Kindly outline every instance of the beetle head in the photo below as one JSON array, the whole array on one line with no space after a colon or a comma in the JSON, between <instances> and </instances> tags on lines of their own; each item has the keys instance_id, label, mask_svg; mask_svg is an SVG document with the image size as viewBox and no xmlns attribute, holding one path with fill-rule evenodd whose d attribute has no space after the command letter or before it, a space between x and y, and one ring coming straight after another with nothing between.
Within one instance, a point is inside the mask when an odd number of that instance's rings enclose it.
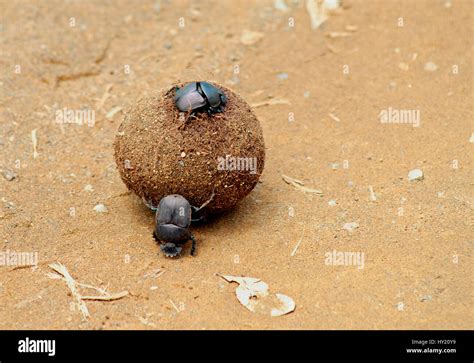
<instances>
[{"instance_id":1,"label":"beetle head","mask_svg":"<svg viewBox=\"0 0 474 363\"><path fill-rule=\"evenodd\" d=\"M182 247L176 245L176 244L167 242L169 243L167 243L161 244L160 247L161 251L163 252L166 257L170 257L171 258L179 256L182 250Z\"/></svg>"}]
</instances>

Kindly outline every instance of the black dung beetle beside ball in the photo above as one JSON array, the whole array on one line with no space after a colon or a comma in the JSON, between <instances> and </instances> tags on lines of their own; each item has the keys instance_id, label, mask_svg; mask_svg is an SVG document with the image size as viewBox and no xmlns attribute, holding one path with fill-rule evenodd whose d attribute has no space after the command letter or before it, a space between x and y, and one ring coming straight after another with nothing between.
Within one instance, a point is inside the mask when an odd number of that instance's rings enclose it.
<instances>
[{"instance_id":1,"label":"black dung beetle beside ball","mask_svg":"<svg viewBox=\"0 0 474 363\"><path fill-rule=\"evenodd\" d=\"M186 243L188 240L192 240L191 256L195 253L196 241L189 229L191 222L192 209L190 204L182 195L173 194L165 197L161 200L157 208L155 219L156 224L153 236L157 242L162 242L160 248L163 253L168 257L175 257L181 254L182 248L178 245Z\"/></svg>"}]
</instances>

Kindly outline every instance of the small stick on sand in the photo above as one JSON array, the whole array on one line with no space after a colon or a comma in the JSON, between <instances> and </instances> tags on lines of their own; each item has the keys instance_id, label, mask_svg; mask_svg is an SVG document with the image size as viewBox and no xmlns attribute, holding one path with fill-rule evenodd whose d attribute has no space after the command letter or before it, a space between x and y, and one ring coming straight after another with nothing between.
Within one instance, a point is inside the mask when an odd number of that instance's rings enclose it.
<instances>
[{"instance_id":1,"label":"small stick on sand","mask_svg":"<svg viewBox=\"0 0 474 363\"><path fill-rule=\"evenodd\" d=\"M269 100L253 103L250 105L255 108L268 105L285 104L290 104L290 102L286 99L271 99Z\"/></svg>"},{"instance_id":2,"label":"small stick on sand","mask_svg":"<svg viewBox=\"0 0 474 363\"><path fill-rule=\"evenodd\" d=\"M303 226L303 229L302 234L296 245L293 250L291 254L292 257L295 256L298 249L302 241L304 234L305 230L305 226Z\"/></svg>"},{"instance_id":3,"label":"small stick on sand","mask_svg":"<svg viewBox=\"0 0 474 363\"><path fill-rule=\"evenodd\" d=\"M144 278L156 278L162 275L167 270L164 270L160 268L157 269L143 275Z\"/></svg>"},{"instance_id":4,"label":"small stick on sand","mask_svg":"<svg viewBox=\"0 0 474 363\"><path fill-rule=\"evenodd\" d=\"M37 147L38 143L37 138L37 130L35 129L31 131L31 136L33 147L33 158L37 158L39 155L39 153L37 151Z\"/></svg>"},{"instance_id":5,"label":"small stick on sand","mask_svg":"<svg viewBox=\"0 0 474 363\"><path fill-rule=\"evenodd\" d=\"M325 34L325 35L330 38L347 37L353 35L349 32L339 31L332 31Z\"/></svg>"},{"instance_id":6,"label":"small stick on sand","mask_svg":"<svg viewBox=\"0 0 474 363\"><path fill-rule=\"evenodd\" d=\"M338 54L339 52L333 45L326 43L327 48L333 53Z\"/></svg>"},{"instance_id":7,"label":"small stick on sand","mask_svg":"<svg viewBox=\"0 0 474 363\"><path fill-rule=\"evenodd\" d=\"M320 190L309 188L304 186L304 183L301 181L282 174L282 179L288 184L292 185L297 189L302 191L306 193L313 193L321 195L324 193Z\"/></svg>"},{"instance_id":8,"label":"small stick on sand","mask_svg":"<svg viewBox=\"0 0 474 363\"><path fill-rule=\"evenodd\" d=\"M370 184L368 188L369 189L370 195L370 200L372 201L376 201L376 199L377 199L372 186Z\"/></svg>"},{"instance_id":9,"label":"small stick on sand","mask_svg":"<svg viewBox=\"0 0 474 363\"><path fill-rule=\"evenodd\" d=\"M342 121L336 116L332 113L329 113L328 116L332 119L337 122L338 122Z\"/></svg>"},{"instance_id":10,"label":"small stick on sand","mask_svg":"<svg viewBox=\"0 0 474 363\"><path fill-rule=\"evenodd\" d=\"M82 314L84 319L90 317L90 314L86 305L82 300L80 295L77 289L75 280L72 277L65 266L58 262L48 266L61 275L62 275L64 280L66 281L67 285L76 301Z\"/></svg>"},{"instance_id":11,"label":"small stick on sand","mask_svg":"<svg viewBox=\"0 0 474 363\"><path fill-rule=\"evenodd\" d=\"M128 295L128 291L122 291L122 292L103 295L101 296L81 296L81 299L84 300L98 300L107 301L116 300Z\"/></svg>"},{"instance_id":12,"label":"small stick on sand","mask_svg":"<svg viewBox=\"0 0 474 363\"><path fill-rule=\"evenodd\" d=\"M74 280L70 274L65 266L58 262L49 265L57 274L48 273L48 276L53 279L61 279L66 281L67 285L75 299L83 316L84 320L91 316L86 305L83 300L94 300L105 301L116 300L128 295L128 291L124 291L117 293L109 293L104 289L99 288L91 285L79 283ZM93 289L101 293L101 295L95 296L83 296L79 293L78 288L80 286L86 288Z\"/></svg>"},{"instance_id":13,"label":"small stick on sand","mask_svg":"<svg viewBox=\"0 0 474 363\"><path fill-rule=\"evenodd\" d=\"M138 315L136 315L136 316L142 324L147 325L154 327L156 327L156 324L152 323L154 322L150 322L149 323L148 318L155 314L147 314L146 317L142 317Z\"/></svg>"},{"instance_id":14,"label":"small stick on sand","mask_svg":"<svg viewBox=\"0 0 474 363\"><path fill-rule=\"evenodd\" d=\"M121 106L115 106L106 114L106 118L110 120L113 120L114 115L123 109L122 108Z\"/></svg>"},{"instance_id":15,"label":"small stick on sand","mask_svg":"<svg viewBox=\"0 0 474 363\"><path fill-rule=\"evenodd\" d=\"M100 99L95 98L98 101L96 105L97 110L101 110L103 107L106 101L110 96L111 94L108 92L112 89L113 85L112 83L108 84L107 84L105 93L103 95Z\"/></svg>"},{"instance_id":16,"label":"small stick on sand","mask_svg":"<svg viewBox=\"0 0 474 363\"><path fill-rule=\"evenodd\" d=\"M171 299L169 299L170 302L174 309L179 313L180 311L179 309Z\"/></svg>"}]
</instances>

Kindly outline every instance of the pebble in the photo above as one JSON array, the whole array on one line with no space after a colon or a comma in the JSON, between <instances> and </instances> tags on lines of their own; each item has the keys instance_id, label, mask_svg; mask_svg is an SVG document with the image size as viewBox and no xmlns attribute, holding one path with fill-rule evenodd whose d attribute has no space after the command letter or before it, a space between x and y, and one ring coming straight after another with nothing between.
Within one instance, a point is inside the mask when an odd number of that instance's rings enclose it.
<instances>
[{"instance_id":1,"label":"pebble","mask_svg":"<svg viewBox=\"0 0 474 363\"><path fill-rule=\"evenodd\" d=\"M287 80L289 76L288 77L288 73L284 72L280 72L282 73L278 73L277 76L279 80Z\"/></svg>"},{"instance_id":2,"label":"pebble","mask_svg":"<svg viewBox=\"0 0 474 363\"><path fill-rule=\"evenodd\" d=\"M14 172L10 170L4 170L3 173L4 178L8 181L10 181L14 180L17 176L18 175Z\"/></svg>"},{"instance_id":3,"label":"pebble","mask_svg":"<svg viewBox=\"0 0 474 363\"><path fill-rule=\"evenodd\" d=\"M409 69L409 65L406 63L403 62L399 63L399 68L404 71L408 71Z\"/></svg>"},{"instance_id":4,"label":"pebble","mask_svg":"<svg viewBox=\"0 0 474 363\"><path fill-rule=\"evenodd\" d=\"M303 93L303 97L308 98L310 97L310 91L306 91Z\"/></svg>"},{"instance_id":5,"label":"pebble","mask_svg":"<svg viewBox=\"0 0 474 363\"><path fill-rule=\"evenodd\" d=\"M330 200L329 202L328 200L328 205L331 206L335 206L337 205L337 201L335 200Z\"/></svg>"},{"instance_id":6,"label":"pebble","mask_svg":"<svg viewBox=\"0 0 474 363\"><path fill-rule=\"evenodd\" d=\"M409 181L422 180L424 177L422 170L418 169L413 169L408 173L408 177Z\"/></svg>"},{"instance_id":7,"label":"pebble","mask_svg":"<svg viewBox=\"0 0 474 363\"><path fill-rule=\"evenodd\" d=\"M420 300L421 302L428 301L432 300L432 296L430 295L427 295L423 296Z\"/></svg>"},{"instance_id":8,"label":"pebble","mask_svg":"<svg viewBox=\"0 0 474 363\"><path fill-rule=\"evenodd\" d=\"M107 207L103 204L98 204L94 207L94 211L96 211L98 213L107 213L108 211Z\"/></svg>"},{"instance_id":9,"label":"pebble","mask_svg":"<svg viewBox=\"0 0 474 363\"><path fill-rule=\"evenodd\" d=\"M286 5L285 0L275 0L274 3L274 7L278 10L285 12L289 10L289 7Z\"/></svg>"},{"instance_id":10,"label":"pebble","mask_svg":"<svg viewBox=\"0 0 474 363\"><path fill-rule=\"evenodd\" d=\"M433 62L427 62L424 66L424 70L430 72L436 71L438 68L438 66Z\"/></svg>"},{"instance_id":11,"label":"pebble","mask_svg":"<svg viewBox=\"0 0 474 363\"><path fill-rule=\"evenodd\" d=\"M264 36L265 35L261 32L257 32L246 30L244 30L240 38L241 43L245 45L251 45L255 44L261 40Z\"/></svg>"},{"instance_id":12,"label":"pebble","mask_svg":"<svg viewBox=\"0 0 474 363\"><path fill-rule=\"evenodd\" d=\"M474 143L474 133L472 133L470 138L469 141L470 143Z\"/></svg>"},{"instance_id":13,"label":"pebble","mask_svg":"<svg viewBox=\"0 0 474 363\"><path fill-rule=\"evenodd\" d=\"M349 222L351 223L345 223L343 227L343 229L347 230L347 231L351 232L358 228L359 227L358 223L354 222Z\"/></svg>"},{"instance_id":14,"label":"pebble","mask_svg":"<svg viewBox=\"0 0 474 363\"><path fill-rule=\"evenodd\" d=\"M192 20L197 20L201 15L201 11L199 9L195 8L190 8L189 11L189 16L191 19Z\"/></svg>"},{"instance_id":15,"label":"pebble","mask_svg":"<svg viewBox=\"0 0 474 363\"><path fill-rule=\"evenodd\" d=\"M88 192L93 192L94 189L93 188L91 184L87 184L86 186L85 184L84 190Z\"/></svg>"}]
</instances>

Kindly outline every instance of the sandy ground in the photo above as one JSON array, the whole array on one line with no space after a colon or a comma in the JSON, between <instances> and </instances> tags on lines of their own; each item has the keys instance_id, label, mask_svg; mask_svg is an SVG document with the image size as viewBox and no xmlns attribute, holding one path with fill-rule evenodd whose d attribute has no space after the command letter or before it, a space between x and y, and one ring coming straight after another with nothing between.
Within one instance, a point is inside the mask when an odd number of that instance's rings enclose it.
<instances>
[{"instance_id":1,"label":"sandy ground","mask_svg":"<svg viewBox=\"0 0 474 363\"><path fill-rule=\"evenodd\" d=\"M0 266L0 329L473 329L472 206L472 77L473 1L344 1L342 14L332 15L318 30L312 30L305 3L287 1L288 11L275 9L273 1L40 1L1 1L1 10L0 194L1 252L38 252L37 267ZM269 100L288 101L254 108L263 128L267 150L266 166L258 186L235 210L193 230L199 241L197 255L171 260L157 255L159 249L151 237L153 214L127 190L117 172L113 157L113 141L124 111L140 97L177 81L212 79L237 91L251 104ZM291 296L297 304L294 312L278 318L252 313L237 302L234 284L227 283L215 273L258 277L269 284L271 290ZM65 281L50 279L50 263L61 262L76 281L116 292L129 291L129 295L114 301L86 301L91 317L84 320ZM57 124L55 110L95 110L95 125ZM419 126L381 122L380 113L387 109L419 111ZM364 265L329 265L327 252L364 252ZM283 182L282 174L304 181L306 187L323 190L323 196L303 192ZM240 39L245 30L261 33L261 39L249 46ZM422 169L424 180L408 181L409 170ZM92 209L102 202L109 212L100 214ZM352 232L343 229L345 222L359 224ZM31 138L35 129L37 142L35 155Z\"/></svg>"}]
</instances>

